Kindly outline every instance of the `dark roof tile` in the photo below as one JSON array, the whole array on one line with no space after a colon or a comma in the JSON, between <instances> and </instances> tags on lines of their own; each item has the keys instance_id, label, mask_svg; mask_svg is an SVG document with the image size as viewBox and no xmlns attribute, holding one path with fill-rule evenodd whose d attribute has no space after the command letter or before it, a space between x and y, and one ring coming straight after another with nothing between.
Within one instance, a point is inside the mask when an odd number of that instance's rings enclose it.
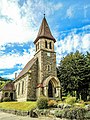
<instances>
[{"instance_id":1,"label":"dark roof tile","mask_svg":"<svg viewBox=\"0 0 90 120\"><path fill-rule=\"evenodd\" d=\"M42 23L39 30L37 37L34 42L35 43L41 38L45 38L53 40L55 43L56 41L54 37L53 37L47 22L45 16L42 21Z\"/></svg>"},{"instance_id":2,"label":"dark roof tile","mask_svg":"<svg viewBox=\"0 0 90 120\"><path fill-rule=\"evenodd\" d=\"M38 60L33 57L25 66L20 73L16 78L15 80L19 79L21 77L27 73L35 62L37 61L35 60Z\"/></svg>"},{"instance_id":3,"label":"dark roof tile","mask_svg":"<svg viewBox=\"0 0 90 120\"><path fill-rule=\"evenodd\" d=\"M11 91L15 90L14 83L13 82L10 82L6 83L6 85L1 89L4 91Z\"/></svg>"}]
</instances>

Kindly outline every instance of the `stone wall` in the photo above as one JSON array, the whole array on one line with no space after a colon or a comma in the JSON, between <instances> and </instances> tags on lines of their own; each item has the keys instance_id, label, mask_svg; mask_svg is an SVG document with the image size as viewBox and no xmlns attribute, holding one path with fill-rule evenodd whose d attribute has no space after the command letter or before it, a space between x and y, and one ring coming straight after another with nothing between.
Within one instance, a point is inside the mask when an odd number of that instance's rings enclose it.
<instances>
[{"instance_id":1,"label":"stone wall","mask_svg":"<svg viewBox=\"0 0 90 120\"><path fill-rule=\"evenodd\" d=\"M44 50L44 51L41 52L41 57L42 55L41 59L42 65L42 81L46 79L47 77L51 76L55 76L56 77L57 76L56 71L56 53L54 52L49 52Z\"/></svg>"},{"instance_id":2,"label":"stone wall","mask_svg":"<svg viewBox=\"0 0 90 120\"><path fill-rule=\"evenodd\" d=\"M38 71L37 73L38 69L38 61L36 61L31 68L29 73L28 74L29 78L28 79L28 87L27 96L27 100L36 100L37 99L36 96L36 89L38 77Z\"/></svg>"},{"instance_id":3,"label":"stone wall","mask_svg":"<svg viewBox=\"0 0 90 120\"><path fill-rule=\"evenodd\" d=\"M28 81L28 74L25 75L20 78L21 79L16 80L14 86L15 84L16 94L16 100L19 101L26 101L27 99L27 89L28 83L27 85ZM20 83L20 93L18 95L19 85ZM22 87L22 83L24 82L24 85ZM22 94L22 90L23 88L23 92Z\"/></svg>"},{"instance_id":4,"label":"stone wall","mask_svg":"<svg viewBox=\"0 0 90 120\"><path fill-rule=\"evenodd\" d=\"M48 119L52 119L50 118L57 120L61 120L59 119L66 120L90 120L90 111L88 110L84 110L87 112L83 112L79 107L78 111L74 111L73 109L72 113L70 109L67 109L67 111L60 112L63 111L57 108L51 109L36 109L38 108L27 111L13 110L6 109L8 110L4 109L0 109L0 111L7 113L8 113L21 116L25 116L32 117L40 119L41 118L46 119L48 116Z\"/></svg>"}]
</instances>

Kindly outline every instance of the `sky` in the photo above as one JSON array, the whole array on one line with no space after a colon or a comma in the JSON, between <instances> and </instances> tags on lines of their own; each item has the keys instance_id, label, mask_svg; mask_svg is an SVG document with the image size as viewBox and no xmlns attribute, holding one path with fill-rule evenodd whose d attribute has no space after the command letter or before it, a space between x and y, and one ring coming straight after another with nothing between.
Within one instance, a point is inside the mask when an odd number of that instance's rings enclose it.
<instances>
[{"instance_id":1,"label":"sky","mask_svg":"<svg viewBox=\"0 0 90 120\"><path fill-rule=\"evenodd\" d=\"M0 76L4 78L14 79L15 73L19 73L30 59L32 58L35 53L35 47L33 43L38 33L39 28L41 24L42 20L44 16L44 12L45 10L45 15L51 31L53 35L57 42L55 44L55 49L57 57L57 65L63 57L72 52L74 52L77 50L83 53L85 55L87 51L90 52L90 0L0 0Z\"/></svg>"}]
</instances>

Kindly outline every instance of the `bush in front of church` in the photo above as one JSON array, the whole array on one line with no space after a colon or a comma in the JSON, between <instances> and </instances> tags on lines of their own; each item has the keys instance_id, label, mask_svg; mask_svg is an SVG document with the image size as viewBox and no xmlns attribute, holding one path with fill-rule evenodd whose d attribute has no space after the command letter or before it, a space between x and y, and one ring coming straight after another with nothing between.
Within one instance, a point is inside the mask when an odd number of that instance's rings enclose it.
<instances>
[{"instance_id":1,"label":"bush in front of church","mask_svg":"<svg viewBox=\"0 0 90 120\"><path fill-rule=\"evenodd\" d=\"M37 101L37 107L40 109L44 109L48 108L48 98L43 96L41 96Z\"/></svg>"},{"instance_id":2,"label":"bush in front of church","mask_svg":"<svg viewBox=\"0 0 90 120\"><path fill-rule=\"evenodd\" d=\"M54 107L56 108L57 106L57 102L54 100L49 100L48 102L48 106L49 108Z\"/></svg>"}]
</instances>

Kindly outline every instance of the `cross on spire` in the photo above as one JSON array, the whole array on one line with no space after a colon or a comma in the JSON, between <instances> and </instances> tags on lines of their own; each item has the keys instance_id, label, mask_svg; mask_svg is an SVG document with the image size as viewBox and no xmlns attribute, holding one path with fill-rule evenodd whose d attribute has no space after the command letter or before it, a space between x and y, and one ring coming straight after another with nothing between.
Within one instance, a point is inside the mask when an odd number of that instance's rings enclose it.
<instances>
[{"instance_id":1,"label":"cross on spire","mask_svg":"<svg viewBox=\"0 0 90 120\"><path fill-rule=\"evenodd\" d=\"M45 7L44 9L44 18L45 16Z\"/></svg>"},{"instance_id":2,"label":"cross on spire","mask_svg":"<svg viewBox=\"0 0 90 120\"><path fill-rule=\"evenodd\" d=\"M45 18L45 14L44 12L44 16Z\"/></svg>"}]
</instances>

